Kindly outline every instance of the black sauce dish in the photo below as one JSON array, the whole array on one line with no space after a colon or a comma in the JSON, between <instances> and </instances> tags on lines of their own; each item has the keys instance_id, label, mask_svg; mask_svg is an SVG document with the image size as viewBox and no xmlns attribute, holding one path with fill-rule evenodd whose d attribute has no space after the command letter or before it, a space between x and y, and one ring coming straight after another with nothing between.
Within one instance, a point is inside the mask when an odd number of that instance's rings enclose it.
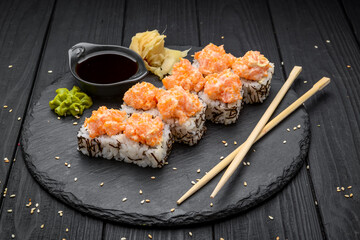
<instances>
[{"instance_id":1,"label":"black sauce dish","mask_svg":"<svg viewBox=\"0 0 360 240\"><path fill-rule=\"evenodd\" d=\"M113 45L101 45L82 42L75 45L68 50L69 60L69 66L72 74L82 89L87 93L93 96L108 97L122 96L130 87L146 76L147 70L141 56L129 48Z\"/></svg>"}]
</instances>

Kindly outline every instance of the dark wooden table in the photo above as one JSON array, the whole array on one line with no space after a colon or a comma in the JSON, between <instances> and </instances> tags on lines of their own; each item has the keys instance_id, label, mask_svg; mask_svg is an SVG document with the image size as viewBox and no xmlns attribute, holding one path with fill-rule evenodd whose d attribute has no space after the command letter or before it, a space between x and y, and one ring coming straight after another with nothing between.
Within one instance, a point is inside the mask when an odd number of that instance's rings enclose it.
<instances>
[{"instance_id":1,"label":"dark wooden table","mask_svg":"<svg viewBox=\"0 0 360 240\"><path fill-rule=\"evenodd\" d=\"M0 133L2 140L0 146L0 186L1 192L0 239L122 239L149 239L148 233L155 239L347 239L360 239L360 93L360 2L355 0L340 0L318 1L307 0L291 1L286 0L202 1L169 1L111 0L107 1L85 0L5 0L0 2ZM305 105L311 120L311 145L306 162L294 179L280 192L262 204L234 217L209 224L174 228L143 228L121 225L87 216L57 200L40 187L30 174L24 163L21 147L19 143L24 119L32 101L37 98L44 88L68 71L67 49L81 41L128 46L134 33L153 29L166 30L166 45L204 46L211 42L225 45L226 50L238 57L250 49L259 50L276 64L275 74L284 80L294 65L303 66L303 71L292 88L300 95L307 91L317 80L324 76L330 77L332 82L326 89L309 100ZM39 204L40 213L30 214L31 208L25 207L29 200ZM345 191L337 192L337 187L344 187ZM58 211L63 211L63 217L59 215ZM346 198L351 192L353 197Z\"/></svg>"}]
</instances>

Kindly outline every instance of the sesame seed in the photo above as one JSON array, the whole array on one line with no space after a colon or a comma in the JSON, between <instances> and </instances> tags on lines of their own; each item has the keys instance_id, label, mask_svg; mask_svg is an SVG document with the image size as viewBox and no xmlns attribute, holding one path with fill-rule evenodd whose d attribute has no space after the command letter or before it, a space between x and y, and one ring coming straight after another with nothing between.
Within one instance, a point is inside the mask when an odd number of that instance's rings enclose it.
<instances>
[{"instance_id":1,"label":"sesame seed","mask_svg":"<svg viewBox=\"0 0 360 240\"><path fill-rule=\"evenodd\" d=\"M163 164L167 165L170 163L166 162Z\"/></svg>"},{"instance_id":2,"label":"sesame seed","mask_svg":"<svg viewBox=\"0 0 360 240\"><path fill-rule=\"evenodd\" d=\"M11 194L10 197L10 198L14 198L16 195L15 194Z\"/></svg>"},{"instance_id":3,"label":"sesame seed","mask_svg":"<svg viewBox=\"0 0 360 240\"><path fill-rule=\"evenodd\" d=\"M308 164L306 168L309 169L310 168Z\"/></svg>"},{"instance_id":4,"label":"sesame seed","mask_svg":"<svg viewBox=\"0 0 360 240\"><path fill-rule=\"evenodd\" d=\"M58 117L56 118L59 120L62 118Z\"/></svg>"},{"instance_id":5,"label":"sesame seed","mask_svg":"<svg viewBox=\"0 0 360 240\"><path fill-rule=\"evenodd\" d=\"M225 143L224 146L227 147L228 145L228 143Z\"/></svg>"},{"instance_id":6,"label":"sesame seed","mask_svg":"<svg viewBox=\"0 0 360 240\"><path fill-rule=\"evenodd\" d=\"M350 193L349 197L352 198L353 197L353 193Z\"/></svg>"},{"instance_id":7,"label":"sesame seed","mask_svg":"<svg viewBox=\"0 0 360 240\"><path fill-rule=\"evenodd\" d=\"M276 240L280 240L280 237L278 236L277 235Z\"/></svg>"},{"instance_id":8,"label":"sesame seed","mask_svg":"<svg viewBox=\"0 0 360 240\"><path fill-rule=\"evenodd\" d=\"M247 166L246 162L243 162L243 165L246 166Z\"/></svg>"},{"instance_id":9,"label":"sesame seed","mask_svg":"<svg viewBox=\"0 0 360 240\"><path fill-rule=\"evenodd\" d=\"M222 156L221 155L220 160L223 160L224 158L224 156Z\"/></svg>"},{"instance_id":10,"label":"sesame seed","mask_svg":"<svg viewBox=\"0 0 360 240\"><path fill-rule=\"evenodd\" d=\"M37 208L31 208L31 209L30 213L33 214L36 209Z\"/></svg>"},{"instance_id":11,"label":"sesame seed","mask_svg":"<svg viewBox=\"0 0 360 240\"><path fill-rule=\"evenodd\" d=\"M74 179L75 183L78 179L76 176Z\"/></svg>"},{"instance_id":12,"label":"sesame seed","mask_svg":"<svg viewBox=\"0 0 360 240\"><path fill-rule=\"evenodd\" d=\"M35 207L39 207L39 203L37 203L36 202Z\"/></svg>"},{"instance_id":13,"label":"sesame seed","mask_svg":"<svg viewBox=\"0 0 360 240\"><path fill-rule=\"evenodd\" d=\"M330 40L326 40L326 43L330 43Z\"/></svg>"},{"instance_id":14,"label":"sesame seed","mask_svg":"<svg viewBox=\"0 0 360 240\"><path fill-rule=\"evenodd\" d=\"M40 227L42 230L44 228L44 224L43 223Z\"/></svg>"},{"instance_id":15,"label":"sesame seed","mask_svg":"<svg viewBox=\"0 0 360 240\"><path fill-rule=\"evenodd\" d=\"M245 163L249 166L250 166L250 162Z\"/></svg>"},{"instance_id":16,"label":"sesame seed","mask_svg":"<svg viewBox=\"0 0 360 240\"><path fill-rule=\"evenodd\" d=\"M144 192L140 189L139 192L140 195Z\"/></svg>"},{"instance_id":17,"label":"sesame seed","mask_svg":"<svg viewBox=\"0 0 360 240\"><path fill-rule=\"evenodd\" d=\"M69 164L66 162L63 164L66 166Z\"/></svg>"},{"instance_id":18,"label":"sesame seed","mask_svg":"<svg viewBox=\"0 0 360 240\"><path fill-rule=\"evenodd\" d=\"M157 177L153 176L152 175L151 179L155 179Z\"/></svg>"},{"instance_id":19,"label":"sesame seed","mask_svg":"<svg viewBox=\"0 0 360 240\"><path fill-rule=\"evenodd\" d=\"M194 57L194 55L191 55L191 57Z\"/></svg>"},{"instance_id":20,"label":"sesame seed","mask_svg":"<svg viewBox=\"0 0 360 240\"><path fill-rule=\"evenodd\" d=\"M4 110L5 109L9 107L6 105L3 106Z\"/></svg>"},{"instance_id":21,"label":"sesame seed","mask_svg":"<svg viewBox=\"0 0 360 240\"><path fill-rule=\"evenodd\" d=\"M13 110L14 109L10 109L9 112L11 113Z\"/></svg>"},{"instance_id":22,"label":"sesame seed","mask_svg":"<svg viewBox=\"0 0 360 240\"><path fill-rule=\"evenodd\" d=\"M297 127L299 130L301 127L300 123Z\"/></svg>"},{"instance_id":23,"label":"sesame seed","mask_svg":"<svg viewBox=\"0 0 360 240\"><path fill-rule=\"evenodd\" d=\"M195 185L196 183L193 181L191 181L191 184Z\"/></svg>"},{"instance_id":24,"label":"sesame seed","mask_svg":"<svg viewBox=\"0 0 360 240\"><path fill-rule=\"evenodd\" d=\"M290 132L290 130L291 129L287 128L287 131Z\"/></svg>"},{"instance_id":25,"label":"sesame seed","mask_svg":"<svg viewBox=\"0 0 360 240\"><path fill-rule=\"evenodd\" d=\"M146 203L150 203L150 200L148 199L145 200Z\"/></svg>"},{"instance_id":26,"label":"sesame seed","mask_svg":"<svg viewBox=\"0 0 360 240\"><path fill-rule=\"evenodd\" d=\"M73 122L73 125L77 125L78 123L77 122Z\"/></svg>"},{"instance_id":27,"label":"sesame seed","mask_svg":"<svg viewBox=\"0 0 360 240\"><path fill-rule=\"evenodd\" d=\"M317 201L313 202L316 204L314 205L318 205L318 202Z\"/></svg>"},{"instance_id":28,"label":"sesame seed","mask_svg":"<svg viewBox=\"0 0 360 240\"><path fill-rule=\"evenodd\" d=\"M344 191L346 189L343 187L341 187L341 190Z\"/></svg>"},{"instance_id":29,"label":"sesame seed","mask_svg":"<svg viewBox=\"0 0 360 240\"><path fill-rule=\"evenodd\" d=\"M349 189L350 189L353 187L351 186L346 187Z\"/></svg>"},{"instance_id":30,"label":"sesame seed","mask_svg":"<svg viewBox=\"0 0 360 240\"><path fill-rule=\"evenodd\" d=\"M5 163L9 163L8 157L7 159L5 156L4 161Z\"/></svg>"},{"instance_id":31,"label":"sesame seed","mask_svg":"<svg viewBox=\"0 0 360 240\"><path fill-rule=\"evenodd\" d=\"M149 239L152 239L152 235L150 234L148 234Z\"/></svg>"},{"instance_id":32,"label":"sesame seed","mask_svg":"<svg viewBox=\"0 0 360 240\"><path fill-rule=\"evenodd\" d=\"M244 182L244 186L246 187L247 186L247 182L245 180Z\"/></svg>"},{"instance_id":33,"label":"sesame seed","mask_svg":"<svg viewBox=\"0 0 360 240\"><path fill-rule=\"evenodd\" d=\"M192 236L193 236L192 232L189 232L189 235Z\"/></svg>"},{"instance_id":34,"label":"sesame seed","mask_svg":"<svg viewBox=\"0 0 360 240\"><path fill-rule=\"evenodd\" d=\"M12 209L8 209L7 211L8 213L12 213L14 211Z\"/></svg>"},{"instance_id":35,"label":"sesame seed","mask_svg":"<svg viewBox=\"0 0 360 240\"><path fill-rule=\"evenodd\" d=\"M234 145L237 145L237 143L238 142L234 141Z\"/></svg>"},{"instance_id":36,"label":"sesame seed","mask_svg":"<svg viewBox=\"0 0 360 240\"><path fill-rule=\"evenodd\" d=\"M15 234L13 234L10 236L14 239L15 238Z\"/></svg>"},{"instance_id":37,"label":"sesame seed","mask_svg":"<svg viewBox=\"0 0 360 240\"><path fill-rule=\"evenodd\" d=\"M347 195L343 195L347 198L349 198L349 195L345 194Z\"/></svg>"},{"instance_id":38,"label":"sesame seed","mask_svg":"<svg viewBox=\"0 0 360 240\"><path fill-rule=\"evenodd\" d=\"M37 213L40 213L40 209L37 209Z\"/></svg>"},{"instance_id":39,"label":"sesame seed","mask_svg":"<svg viewBox=\"0 0 360 240\"><path fill-rule=\"evenodd\" d=\"M143 200L139 203L144 204L145 200Z\"/></svg>"},{"instance_id":40,"label":"sesame seed","mask_svg":"<svg viewBox=\"0 0 360 240\"><path fill-rule=\"evenodd\" d=\"M75 115L76 120L77 119L79 119L81 118L77 115Z\"/></svg>"},{"instance_id":41,"label":"sesame seed","mask_svg":"<svg viewBox=\"0 0 360 240\"><path fill-rule=\"evenodd\" d=\"M253 148L253 152L256 152L255 148L254 150Z\"/></svg>"},{"instance_id":42,"label":"sesame seed","mask_svg":"<svg viewBox=\"0 0 360 240\"><path fill-rule=\"evenodd\" d=\"M49 69L48 73L52 73L54 71L50 70Z\"/></svg>"},{"instance_id":43,"label":"sesame seed","mask_svg":"<svg viewBox=\"0 0 360 240\"><path fill-rule=\"evenodd\" d=\"M197 182L201 180L200 179L196 179Z\"/></svg>"},{"instance_id":44,"label":"sesame seed","mask_svg":"<svg viewBox=\"0 0 360 240\"><path fill-rule=\"evenodd\" d=\"M71 166L71 164L67 164L69 165L66 167L70 168Z\"/></svg>"},{"instance_id":45,"label":"sesame seed","mask_svg":"<svg viewBox=\"0 0 360 240\"><path fill-rule=\"evenodd\" d=\"M281 65L284 65L284 62L282 60Z\"/></svg>"},{"instance_id":46,"label":"sesame seed","mask_svg":"<svg viewBox=\"0 0 360 240\"><path fill-rule=\"evenodd\" d=\"M210 203L210 207L213 207L213 203Z\"/></svg>"},{"instance_id":47,"label":"sesame seed","mask_svg":"<svg viewBox=\"0 0 360 240\"><path fill-rule=\"evenodd\" d=\"M104 182L101 182L100 184L101 188L104 184Z\"/></svg>"},{"instance_id":48,"label":"sesame seed","mask_svg":"<svg viewBox=\"0 0 360 240\"><path fill-rule=\"evenodd\" d=\"M338 188L337 186L337 191L340 192L341 191L339 186Z\"/></svg>"},{"instance_id":49,"label":"sesame seed","mask_svg":"<svg viewBox=\"0 0 360 240\"><path fill-rule=\"evenodd\" d=\"M305 84L309 81L304 81L304 85Z\"/></svg>"},{"instance_id":50,"label":"sesame seed","mask_svg":"<svg viewBox=\"0 0 360 240\"><path fill-rule=\"evenodd\" d=\"M199 169L197 169L197 173L200 173L202 171Z\"/></svg>"},{"instance_id":51,"label":"sesame seed","mask_svg":"<svg viewBox=\"0 0 360 240\"><path fill-rule=\"evenodd\" d=\"M61 158L58 156L56 156L55 159L58 160Z\"/></svg>"},{"instance_id":52,"label":"sesame seed","mask_svg":"<svg viewBox=\"0 0 360 240\"><path fill-rule=\"evenodd\" d=\"M221 36L221 39L224 39L224 36Z\"/></svg>"},{"instance_id":53,"label":"sesame seed","mask_svg":"<svg viewBox=\"0 0 360 240\"><path fill-rule=\"evenodd\" d=\"M174 212L175 210L175 208L173 208L169 211Z\"/></svg>"},{"instance_id":54,"label":"sesame seed","mask_svg":"<svg viewBox=\"0 0 360 240\"><path fill-rule=\"evenodd\" d=\"M224 240L225 239L221 237L220 240Z\"/></svg>"},{"instance_id":55,"label":"sesame seed","mask_svg":"<svg viewBox=\"0 0 360 240\"><path fill-rule=\"evenodd\" d=\"M269 219L273 220L274 218L274 217L269 215L269 217L268 215Z\"/></svg>"},{"instance_id":56,"label":"sesame seed","mask_svg":"<svg viewBox=\"0 0 360 240\"><path fill-rule=\"evenodd\" d=\"M13 66L14 65L9 65L8 68L12 68Z\"/></svg>"},{"instance_id":57,"label":"sesame seed","mask_svg":"<svg viewBox=\"0 0 360 240\"><path fill-rule=\"evenodd\" d=\"M64 230L67 232L69 232L69 229L67 228Z\"/></svg>"},{"instance_id":58,"label":"sesame seed","mask_svg":"<svg viewBox=\"0 0 360 240\"><path fill-rule=\"evenodd\" d=\"M317 49L319 47L316 45L313 47Z\"/></svg>"},{"instance_id":59,"label":"sesame seed","mask_svg":"<svg viewBox=\"0 0 360 240\"><path fill-rule=\"evenodd\" d=\"M222 142L223 144L228 143L224 140L222 140Z\"/></svg>"},{"instance_id":60,"label":"sesame seed","mask_svg":"<svg viewBox=\"0 0 360 240\"><path fill-rule=\"evenodd\" d=\"M121 240L126 240L126 238L124 237L122 237Z\"/></svg>"},{"instance_id":61,"label":"sesame seed","mask_svg":"<svg viewBox=\"0 0 360 240\"><path fill-rule=\"evenodd\" d=\"M124 202L128 199L126 197L122 199L122 202Z\"/></svg>"},{"instance_id":62,"label":"sesame seed","mask_svg":"<svg viewBox=\"0 0 360 240\"><path fill-rule=\"evenodd\" d=\"M287 141L285 140L284 139L283 144L286 144Z\"/></svg>"},{"instance_id":63,"label":"sesame seed","mask_svg":"<svg viewBox=\"0 0 360 240\"><path fill-rule=\"evenodd\" d=\"M347 68L351 68L351 66L349 65L347 65Z\"/></svg>"},{"instance_id":64,"label":"sesame seed","mask_svg":"<svg viewBox=\"0 0 360 240\"><path fill-rule=\"evenodd\" d=\"M293 127L294 132L297 128L298 127Z\"/></svg>"},{"instance_id":65,"label":"sesame seed","mask_svg":"<svg viewBox=\"0 0 360 240\"><path fill-rule=\"evenodd\" d=\"M320 127L320 124L318 124L317 127Z\"/></svg>"},{"instance_id":66,"label":"sesame seed","mask_svg":"<svg viewBox=\"0 0 360 240\"><path fill-rule=\"evenodd\" d=\"M17 120L20 121L21 119L21 117L18 117Z\"/></svg>"}]
</instances>

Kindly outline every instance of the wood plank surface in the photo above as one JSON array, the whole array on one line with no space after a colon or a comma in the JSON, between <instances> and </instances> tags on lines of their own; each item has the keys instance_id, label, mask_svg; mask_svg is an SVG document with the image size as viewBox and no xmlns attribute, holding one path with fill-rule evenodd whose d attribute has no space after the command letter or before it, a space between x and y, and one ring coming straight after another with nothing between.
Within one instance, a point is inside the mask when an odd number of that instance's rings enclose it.
<instances>
[{"instance_id":1,"label":"wood plank surface","mask_svg":"<svg viewBox=\"0 0 360 240\"><path fill-rule=\"evenodd\" d=\"M20 235L25 239L101 239L103 226L103 221L86 216L73 209L68 207L61 203L40 188L37 182L31 177L22 159L21 153L19 153L13 174L10 175L8 187L10 193L14 193L20 196L14 198L6 197L1 211L0 220L0 232L6 234L10 238L11 234ZM79 42L84 41L96 43L111 44L121 44L125 1L107 1L107 2L80 0L63 0L57 2L49 33L36 79L32 96L32 100L36 99L44 88L60 77L65 73L69 71L67 52L69 48ZM28 211L32 210L24 206L31 197L34 205L37 201L42 206L39 214L35 213L31 215ZM7 213L8 208L15 208L13 213ZM63 210L63 217L59 217L58 210ZM44 229L40 229L42 224L44 224ZM66 228L70 229L66 234ZM32 227L27 229L27 225Z\"/></svg>"},{"instance_id":2,"label":"wood plank surface","mask_svg":"<svg viewBox=\"0 0 360 240\"><path fill-rule=\"evenodd\" d=\"M356 37L358 44L360 44L360 14L359 16L360 8L360 1L354 0L342 0L342 5L343 5L346 17L349 21L350 22L350 26Z\"/></svg>"},{"instance_id":3,"label":"wood plank surface","mask_svg":"<svg viewBox=\"0 0 360 240\"><path fill-rule=\"evenodd\" d=\"M280 239L302 239L302 236L312 236L313 239L322 239L321 228L318 219L308 177L304 166L300 174L297 175L283 191L276 195L264 204L231 219L214 225L215 233L214 239L219 239L221 236L225 239L236 239L235 237L243 239L275 239L280 236ZM224 44L225 49L238 57L243 55L247 50L258 50L275 63L275 76L279 78L285 79L282 72L281 62L266 2L261 0L249 1L231 1L215 1L199 2L200 35L201 41L201 45L205 45L211 42L218 44ZM296 82L303 81L302 73ZM269 219L269 215L275 218L273 220ZM215 18L211 16L218 16Z\"/></svg>"},{"instance_id":4,"label":"wood plank surface","mask_svg":"<svg viewBox=\"0 0 360 240\"><path fill-rule=\"evenodd\" d=\"M290 72L292 65L298 64L303 66L302 78L308 82L298 84L296 90L300 95L311 85L323 76L329 76L332 82L324 91L311 99L305 105L310 115L312 138L309 154L310 173L319 207L327 239L360 239L359 219L360 215L359 200L359 187L360 177L359 173L360 165L359 159L360 153L360 133L359 129L360 117L359 113L360 103L359 91L360 87L359 77L360 54L359 47L339 3L334 1L270 1L271 11L286 71ZM337 187L344 187L345 191L337 192ZM352 193L353 197L345 198ZM351 190L346 188L352 186Z\"/></svg>"},{"instance_id":5,"label":"wood plank surface","mask_svg":"<svg viewBox=\"0 0 360 240\"><path fill-rule=\"evenodd\" d=\"M7 177L16 148L19 135L29 96L35 76L38 62L41 56L41 52L52 10L54 1L39 0L29 1L16 0L14 1L0 1L0 7L1 11L0 18L0 97L0 129L1 137L4 141L0 144L0 190L4 191ZM3 159L7 158L10 162Z\"/></svg>"}]
</instances>

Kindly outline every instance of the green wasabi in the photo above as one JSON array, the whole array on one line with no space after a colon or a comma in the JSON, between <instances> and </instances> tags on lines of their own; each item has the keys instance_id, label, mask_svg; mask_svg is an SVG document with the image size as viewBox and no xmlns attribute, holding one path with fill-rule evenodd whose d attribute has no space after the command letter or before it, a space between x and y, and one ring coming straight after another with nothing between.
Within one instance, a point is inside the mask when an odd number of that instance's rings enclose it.
<instances>
[{"instance_id":1,"label":"green wasabi","mask_svg":"<svg viewBox=\"0 0 360 240\"><path fill-rule=\"evenodd\" d=\"M73 115L73 116L82 115L84 110L92 106L93 103L91 97L89 97L86 93L82 92L81 91L79 87L75 86L70 91L66 88L60 88L56 90L57 95L56 95L54 99L49 102L49 105L51 109L55 111L56 114L60 116Z\"/></svg>"}]
</instances>

